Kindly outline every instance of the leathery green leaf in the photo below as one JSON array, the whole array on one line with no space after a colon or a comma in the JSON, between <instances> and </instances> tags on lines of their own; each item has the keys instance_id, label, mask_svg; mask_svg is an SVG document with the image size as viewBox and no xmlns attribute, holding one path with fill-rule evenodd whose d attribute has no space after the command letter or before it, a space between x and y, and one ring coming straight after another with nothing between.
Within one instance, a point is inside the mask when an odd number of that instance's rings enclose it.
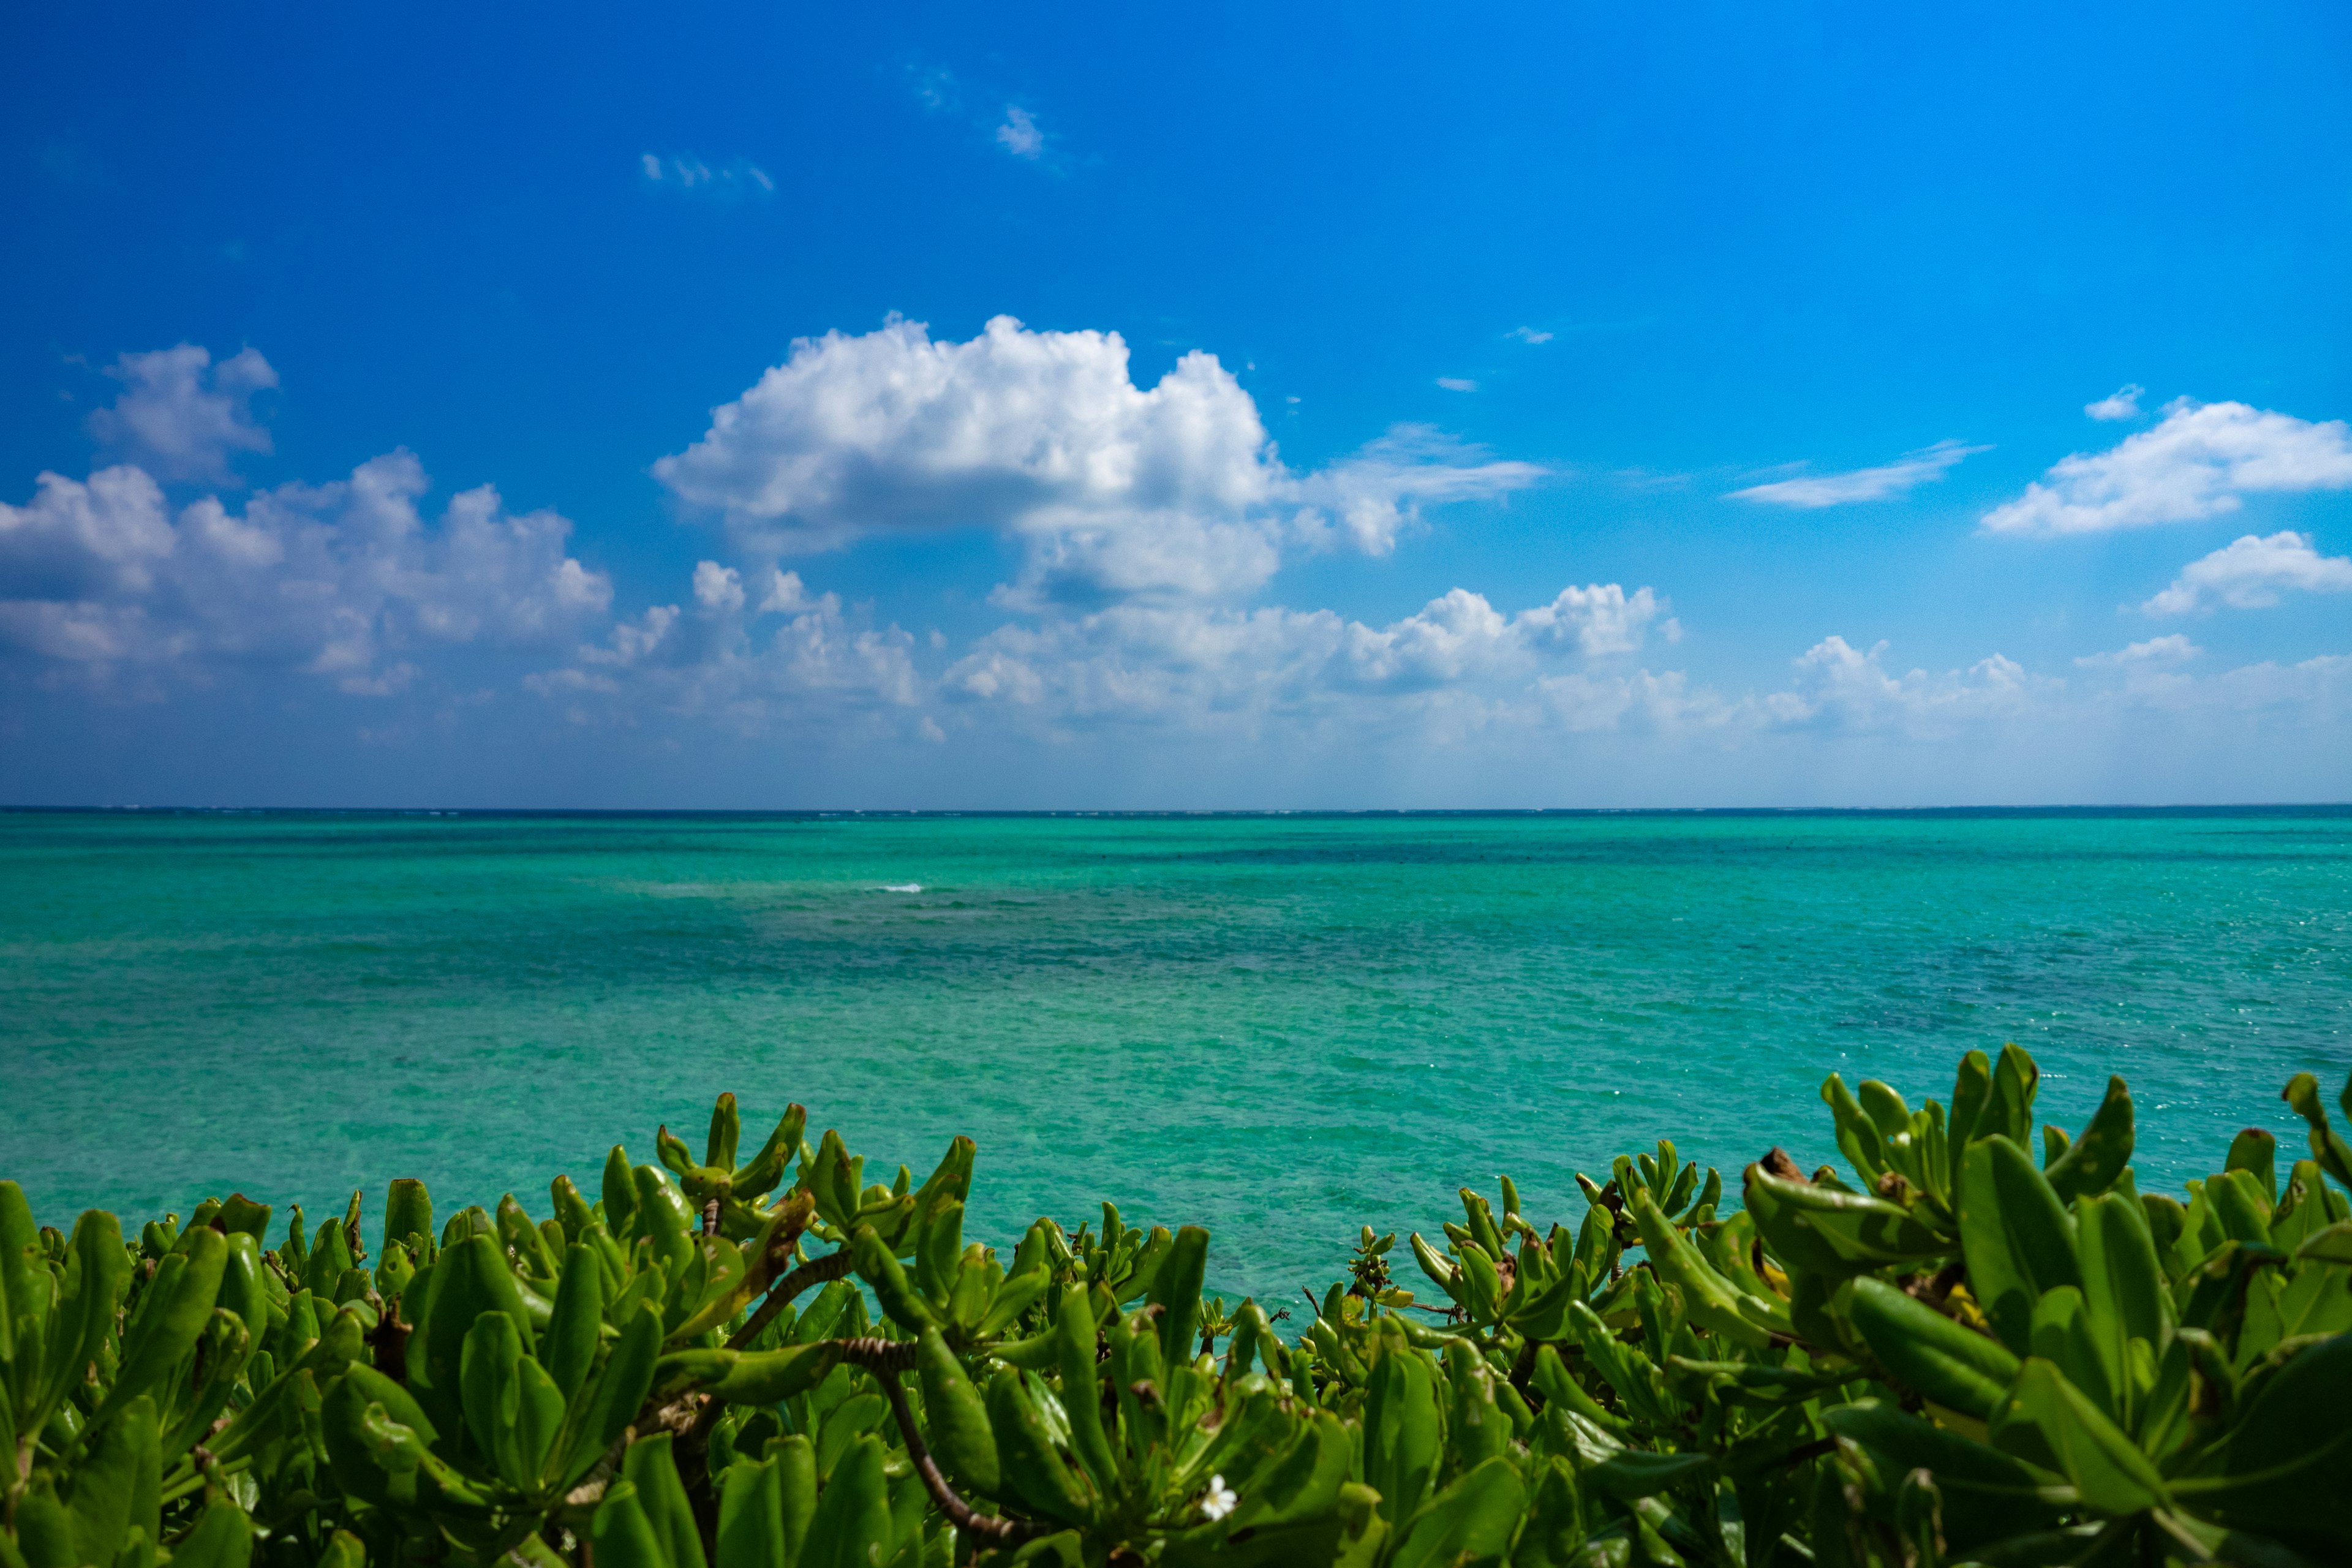
<instances>
[{"instance_id":1,"label":"leathery green leaf","mask_svg":"<svg viewBox=\"0 0 2352 1568\"><path fill-rule=\"evenodd\" d=\"M1498 1455L1477 1464L1451 1483L1412 1520L1394 1555L1390 1560L1391 1568L1425 1568L1441 1563L1450 1564L1464 1557L1486 1558L1496 1556L1509 1545L1526 1502L1526 1485L1509 1460Z\"/></svg>"},{"instance_id":2,"label":"leathery green leaf","mask_svg":"<svg viewBox=\"0 0 2352 1568\"><path fill-rule=\"evenodd\" d=\"M1963 1162L1961 1229L1970 1289L2001 1342L2016 1355L2029 1354L2033 1305L2046 1289L2082 1283L2073 1221L2046 1179L2019 1145L2000 1135L1972 1142Z\"/></svg>"},{"instance_id":3,"label":"leathery green leaf","mask_svg":"<svg viewBox=\"0 0 2352 1568\"><path fill-rule=\"evenodd\" d=\"M831 1480L823 1489L796 1568L870 1568L887 1559L895 1533L888 1506L883 1447L877 1438L866 1435L858 1438L835 1465Z\"/></svg>"},{"instance_id":4,"label":"leathery green leaf","mask_svg":"<svg viewBox=\"0 0 2352 1568\"><path fill-rule=\"evenodd\" d=\"M635 1488L646 1516L670 1568L706 1568L706 1560L693 1511L675 1464L672 1434L662 1433L633 1442L624 1457L623 1478Z\"/></svg>"},{"instance_id":5,"label":"leathery green leaf","mask_svg":"<svg viewBox=\"0 0 2352 1568\"><path fill-rule=\"evenodd\" d=\"M1939 1405L1980 1419L1990 1415L2020 1370L2019 1359L1995 1340L1966 1327L1880 1279L1865 1277L1853 1280L1846 1312L1872 1352L1898 1384Z\"/></svg>"},{"instance_id":6,"label":"leathery green leaf","mask_svg":"<svg viewBox=\"0 0 2352 1568\"><path fill-rule=\"evenodd\" d=\"M675 1568L664 1552L659 1533L656 1531L633 1483L617 1479L607 1488L590 1522L597 1568Z\"/></svg>"},{"instance_id":7,"label":"leathery green leaf","mask_svg":"<svg viewBox=\"0 0 2352 1568\"><path fill-rule=\"evenodd\" d=\"M2107 1190L2130 1163L2135 1139L2135 1115L2133 1103L2124 1079L2111 1075L2104 1100L2083 1133L2043 1173L2062 1202Z\"/></svg>"},{"instance_id":8,"label":"leathery green leaf","mask_svg":"<svg viewBox=\"0 0 2352 1568\"><path fill-rule=\"evenodd\" d=\"M728 1468L722 1479L714 1568L789 1568L781 1497L774 1460L739 1459Z\"/></svg>"},{"instance_id":9,"label":"leathery green leaf","mask_svg":"<svg viewBox=\"0 0 2352 1568\"><path fill-rule=\"evenodd\" d=\"M2009 1397L1989 1423L1995 1447L2032 1462L2045 1463L2067 1478L2087 1507L2114 1517L2171 1505L2170 1493L2161 1475L2138 1447L2049 1361L2029 1356Z\"/></svg>"}]
</instances>

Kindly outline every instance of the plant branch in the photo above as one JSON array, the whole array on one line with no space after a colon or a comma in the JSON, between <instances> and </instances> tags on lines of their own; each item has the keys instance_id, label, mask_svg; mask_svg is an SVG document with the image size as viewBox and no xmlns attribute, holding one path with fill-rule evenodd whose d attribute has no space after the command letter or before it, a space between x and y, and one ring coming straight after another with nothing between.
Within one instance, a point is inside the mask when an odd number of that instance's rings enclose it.
<instances>
[{"instance_id":1,"label":"plant branch","mask_svg":"<svg viewBox=\"0 0 2352 1568\"><path fill-rule=\"evenodd\" d=\"M851 1251L845 1247L837 1251L802 1264L782 1277L770 1291L741 1329L729 1338L725 1348L739 1350L748 1348L795 1297L812 1286L841 1279L852 1270Z\"/></svg>"},{"instance_id":2,"label":"plant branch","mask_svg":"<svg viewBox=\"0 0 2352 1568\"><path fill-rule=\"evenodd\" d=\"M914 1344L864 1338L842 1342L845 1359L874 1371L889 1400L910 1460L934 1501L960 1531L996 1544L1010 1545L1050 1533L1055 1527L1044 1523L981 1514L959 1497L937 1466L918 1426L904 1393L899 1373L913 1363Z\"/></svg>"}]
</instances>

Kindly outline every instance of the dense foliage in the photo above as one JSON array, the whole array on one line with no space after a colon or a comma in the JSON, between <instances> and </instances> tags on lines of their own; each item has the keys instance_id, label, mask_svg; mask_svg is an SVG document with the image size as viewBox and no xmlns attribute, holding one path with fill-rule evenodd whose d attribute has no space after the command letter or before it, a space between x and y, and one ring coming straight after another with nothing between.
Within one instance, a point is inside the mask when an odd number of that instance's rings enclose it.
<instances>
[{"instance_id":1,"label":"dense foliage","mask_svg":"<svg viewBox=\"0 0 2352 1568\"><path fill-rule=\"evenodd\" d=\"M2079 1138L2033 1121L2037 1069L2017 1047L1962 1061L1949 1102L1914 1110L1884 1083L1823 1085L1849 1172L1798 1170L1779 1149L1746 1169L1740 1205L1671 1145L1616 1161L1576 1228L1534 1224L1511 1182L1409 1250L1440 1305L1421 1302L1391 1274L1395 1237L1363 1232L1352 1268L1287 1340L1258 1303L1202 1300L1207 1233L1129 1226L1113 1206L1073 1235L1040 1218L1006 1257L962 1236L974 1147L959 1138L926 1182L871 1183L835 1132L809 1146L799 1106L742 1162L734 1100L720 1098L702 1158L664 1129L655 1165L611 1152L596 1202L559 1176L540 1222L510 1195L440 1225L420 1184L392 1183L373 1253L362 1247L361 1202L309 1231L299 1209L270 1249L271 1209L236 1195L123 1236L111 1215L85 1213L69 1237L37 1225L16 1184L0 1182L0 1433L7 1460L0 1568L326 1568L506 1559L517 1568L911 1568L929 1563L1595 1564L2314 1563L2352 1561L2352 1156L2304 1074L2284 1093L2309 1125L2311 1155L2279 1172L2273 1136L2249 1129L2184 1201L2134 1187L2134 1106L2120 1079Z\"/></svg>"}]
</instances>

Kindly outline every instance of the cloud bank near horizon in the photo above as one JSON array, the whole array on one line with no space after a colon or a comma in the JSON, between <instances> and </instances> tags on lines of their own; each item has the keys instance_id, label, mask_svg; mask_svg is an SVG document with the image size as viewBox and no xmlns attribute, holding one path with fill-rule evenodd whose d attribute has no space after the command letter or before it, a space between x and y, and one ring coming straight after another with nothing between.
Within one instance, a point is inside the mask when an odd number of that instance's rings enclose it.
<instances>
[{"instance_id":1,"label":"cloud bank near horizon","mask_svg":"<svg viewBox=\"0 0 2352 1568\"><path fill-rule=\"evenodd\" d=\"M1276 601L1285 569L1325 557L1396 558L1448 505L1498 505L1561 476L1409 421L1320 468L1286 463L1249 391L1212 353L1187 353L1152 386L1137 384L1119 333L1035 331L1001 315L967 342L934 340L919 321L803 340L650 471L720 548L676 588L627 605L570 521L550 510L516 511L487 483L431 507L423 460L396 447L338 479L243 491L237 461L272 449L257 398L278 390L278 372L253 348L219 362L194 344L123 357L107 372L122 389L88 425L108 463L79 479L43 471L23 505L0 504L0 682L102 702L191 702L243 682L433 713L446 732L494 711L620 742L649 730L784 742L812 734L927 750L982 742L1055 752L1195 737L1225 745L1515 752L1604 736L1723 756L1754 746L1864 738L1933 748L2065 729L2127 710L2304 731L2345 723L2352 655L2204 670L2205 651L2182 636L2158 637L2038 671L1995 649L1940 670L1894 663L1891 642L1831 631L1729 681L1676 666L1686 629L1663 585L1585 580L1515 606L1461 584L1382 622ZM2343 424L2185 398L2105 452L2069 457L1982 518L1981 531L2034 542L2232 514L2250 495L2352 488L2352 443ZM962 531L1003 539L1015 566L984 593L999 620L958 642L894 626L822 583L825 556L877 535L931 539ZM2352 563L2291 530L2243 538L2188 563L2139 609L2158 616L2266 607L2289 595L2352 591ZM1882 467L1751 485L1728 499L1800 510L1897 500L1987 448L1946 442ZM2137 417L2129 388L2089 407L2098 419Z\"/></svg>"}]
</instances>

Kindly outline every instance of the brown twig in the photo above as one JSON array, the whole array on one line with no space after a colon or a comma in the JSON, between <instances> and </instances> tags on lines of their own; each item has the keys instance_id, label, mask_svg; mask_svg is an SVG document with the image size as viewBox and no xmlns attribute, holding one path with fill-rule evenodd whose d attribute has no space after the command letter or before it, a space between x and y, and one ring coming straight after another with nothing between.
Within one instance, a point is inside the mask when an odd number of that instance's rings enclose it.
<instances>
[{"instance_id":1,"label":"brown twig","mask_svg":"<svg viewBox=\"0 0 2352 1568\"><path fill-rule=\"evenodd\" d=\"M741 1329L728 1339L726 1348L739 1350L748 1348L797 1295L812 1286L840 1279L852 1270L851 1250L845 1247L837 1251L799 1265L777 1282Z\"/></svg>"},{"instance_id":2,"label":"brown twig","mask_svg":"<svg viewBox=\"0 0 2352 1568\"><path fill-rule=\"evenodd\" d=\"M1057 1527L1048 1524L981 1514L958 1496L934 1461L915 1421L901 1384L899 1373L913 1363L914 1344L873 1339L843 1341L844 1359L874 1370L890 1402L909 1458L933 1500L959 1531L1000 1545L1009 1545L1049 1534Z\"/></svg>"}]
</instances>

